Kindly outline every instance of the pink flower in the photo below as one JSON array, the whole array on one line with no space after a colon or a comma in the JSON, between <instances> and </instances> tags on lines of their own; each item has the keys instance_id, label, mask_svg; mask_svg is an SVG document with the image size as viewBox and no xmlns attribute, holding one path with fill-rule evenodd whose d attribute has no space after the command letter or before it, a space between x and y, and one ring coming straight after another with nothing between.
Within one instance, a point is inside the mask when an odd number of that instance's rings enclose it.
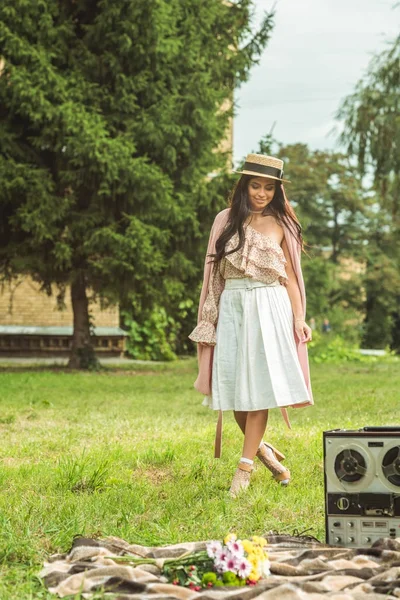
<instances>
[{"instance_id":1,"label":"pink flower","mask_svg":"<svg viewBox=\"0 0 400 600\"><path fill-rule=\"evenodd\" d=\"M226 549L221 547L221 549L216 551L215 553L215 557L216 561L221 562L225 562L226 559L228 555L228 553Z\"/></svg>"},{"instance_id":2,"label":"pink flower","mask_svg":"<svg viewBox=\"0 0 400 600\"><path fill-rule=\"evenodd\" d=\"M247 559L243 558L238 560L237 567L237 572L238 576L242 579L247 579L247 578L250 574L252 570L252 565Z\"/></svg>"},{"instance_id":3,"label":"pink flower","mask_svg":"<svg viewBox=\"0 0 400 600\"><path fill-rule=\"evenodd\" d=\"M238 559L229 552L224 552L222 551L216 559L214 563L218 572L223 573L229 571L235 572L236 574Z\"/></svg>"},{"instance_id":4,"label":"pink flower","mask_svg":"<svg viewBox=\"0 0 400 600\"><path fill-rule=\"evenodd\" d=\"M225 571L229 571L236 572L237 568L238 560L235 556L229 553L225 561Z\"/></svg>"},{"instance_id":5,"label":"pink flower","mask_svg":"<svg viewBox=\"0 0 400 600\"><path fill-rule=\"evenodd\" d=\"M226 546L232 555L237 557L238 558L243 556L244 554L244 549L242 544L240 540L233 540L228 542Z\"/></svg>"},{"instance_id":6,"label":"pink flower","mask_svg":"<svg viewBox=\"0 0 400 600\"><path fill-rule=\"evenodd\" d=\"M207 543L206 547L207 553L210 558L215 558L218 552L222 551L222 546L221 542L217 541L212 541L209 543Z\"/></svg>"},{"instance_id":7,"label":"pink flower","mask_svg":"<svg viewBox=\"0 0 400 600\"><path fill-rule=\"evenodd\" d=\"M214 561L215 566L217 570L217 571L221 573L226 571L227 570L225 567L226 560L228 556L228 552L224 548L220 548L222 549L216 551Z\"/></svg>"},{"instance_id":8,"label":"pink flower","mask_svg":"<svg viewBox=\"0 0 400 600\"><path fill-rule=\"evenodd\" d=\"M225 561L219 561L215 560L214 563L215 568L218 573L222 573L226 571L225 565Z\"/></svg>"}]
</instances>

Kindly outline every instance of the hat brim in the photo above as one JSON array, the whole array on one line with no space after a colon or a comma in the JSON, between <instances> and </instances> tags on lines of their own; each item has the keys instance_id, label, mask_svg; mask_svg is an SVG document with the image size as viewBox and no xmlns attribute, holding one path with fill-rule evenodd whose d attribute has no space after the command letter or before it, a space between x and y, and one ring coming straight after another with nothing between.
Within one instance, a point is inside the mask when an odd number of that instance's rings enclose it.
<instances>
[{"instance_id":1,"label":"hat brim","mask_svg":"<svg viewBox=\"0 0 400 600\"><path fill-rule=\"evenodd\" d=\"M234 170L233 173L249 175L251 175L254 177L265 177L265 178L277 180L286 183L291 183L291 181L289 180L283 179L270 175L259 173L252 171L242 170L244 171L238 171Z\"/></svg>"}]
</instances>

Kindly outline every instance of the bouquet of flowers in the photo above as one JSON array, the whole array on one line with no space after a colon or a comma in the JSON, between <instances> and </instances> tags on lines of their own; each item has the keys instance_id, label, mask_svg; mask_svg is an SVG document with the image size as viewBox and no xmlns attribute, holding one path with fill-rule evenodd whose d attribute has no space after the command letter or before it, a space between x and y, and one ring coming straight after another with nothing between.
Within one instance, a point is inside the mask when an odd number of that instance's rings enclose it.
<instances>
[{"instance_id":1,"label":"bouquet of flowers","mask_svg":"<svg viewBox=\"0 0 400 600\"><path fill-rule=\"evenodd\" d=\"M270 565L266 548L267 542L263 537L254 536L249 540L238 540L235 534L228 534L223 542L215 541L207 543L206 551L185 555L177 559L164 562L163 573L169 581L176 585L186 586L197 591L205 587L255 585L259 579L267 577L270 573Z\"/></svg>"}]
</instances>

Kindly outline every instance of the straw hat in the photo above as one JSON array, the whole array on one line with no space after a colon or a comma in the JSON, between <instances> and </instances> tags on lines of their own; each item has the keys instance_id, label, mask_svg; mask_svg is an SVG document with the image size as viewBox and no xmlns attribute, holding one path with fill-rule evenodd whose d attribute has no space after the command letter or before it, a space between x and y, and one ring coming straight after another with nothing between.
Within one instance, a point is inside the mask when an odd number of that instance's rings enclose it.
<instances>
[{"instance_id":1,"label":"straw hat","mask_svg":"<svg viewBox=\"0 0 400 600\"><path fill-rule=\"evenodd\" d=\"M261 176L270 178L288 183L291 181L283 179L283 161L277 158L260 154L254 154L252 153L247 155L242 171L233 171L236 173L250 175L257 177Z\"/></svg>"}]
</instances>

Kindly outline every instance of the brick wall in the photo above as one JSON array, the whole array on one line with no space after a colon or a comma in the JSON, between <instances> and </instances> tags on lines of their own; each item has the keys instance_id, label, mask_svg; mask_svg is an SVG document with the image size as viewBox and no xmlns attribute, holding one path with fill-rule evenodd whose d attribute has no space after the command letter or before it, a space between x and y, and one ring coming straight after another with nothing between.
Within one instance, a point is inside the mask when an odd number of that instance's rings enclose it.
<instances>
[{"instance_id":1,"label":"brick wall","mask_svg":"<svg viewBox=\"0 0 400 600\"><path fill-rule=\"evenodd\" d=\"M28 277L24 277L13 283L0 286L0 325L50 326L72 326L73 319L69 288L67 290L65 300L66 308L61 311L57 309L56 294L56 288L54 288L54 295L50 297L45 293L39 291L39 285ZM117 306L106 310L101 310L99 304L92 304L91 309L95 326L119 327L119 311Z\"/></svg>"}]
</instances>

